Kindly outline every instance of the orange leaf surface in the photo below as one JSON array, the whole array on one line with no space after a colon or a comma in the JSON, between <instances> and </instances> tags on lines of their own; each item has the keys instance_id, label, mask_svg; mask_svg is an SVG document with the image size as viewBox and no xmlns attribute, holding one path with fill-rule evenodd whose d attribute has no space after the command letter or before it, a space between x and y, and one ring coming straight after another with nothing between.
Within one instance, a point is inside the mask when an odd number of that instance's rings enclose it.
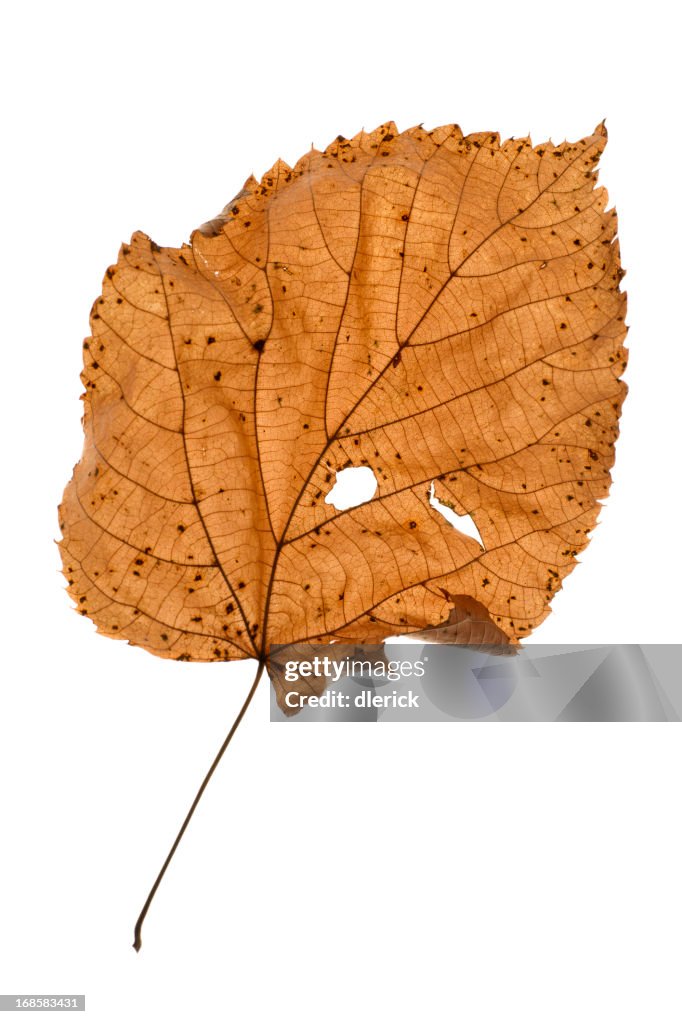
<instances>
[{"instance_id":1,"label":"orange leaf surface","mask_svg":"<svg viewBox=\"0 0 682 1024\"><path fill-rule=\"evenodd\" d=\"M464 136L456 126L402 132L389 124L305 155L293 169L280 161L257 183L252 177L221 215L193 233L189 246L163 249L139 232L122 248L91 314L92 337L85 342L85 448L60 508L64 568L76 606L107 636L121 637L160 656L196 661L266 658L270 643L369 641L441 627L449 638L479 636L517 643L547 617L550 601L587 543L609 484L624 386L625 332L616 218L594 169L607 140L603 125L577 144L539 145L486 133ZM341 468L369 467L379 483L374 498L343 512L325 501ZM446 520L432 498L475 521L483 546Z\"/></svg>"}]
</instances>

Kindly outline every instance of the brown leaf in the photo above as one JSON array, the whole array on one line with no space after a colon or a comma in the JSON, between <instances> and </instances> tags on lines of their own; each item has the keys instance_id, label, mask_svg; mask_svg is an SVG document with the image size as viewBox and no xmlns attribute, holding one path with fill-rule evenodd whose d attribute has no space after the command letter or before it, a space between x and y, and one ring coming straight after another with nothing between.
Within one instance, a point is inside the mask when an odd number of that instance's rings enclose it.
<instances>
[{"instance_id":1,"label":"brown leaf","mask_svg":"<svg viewBox=\"0 0 682 1024\"><path fill-rule=\"evenodd\" d=\"M544 620L554 595L585 546L610 482L626 358L616 218L594 169L607 140L603 125L577 144L539 145L486 133L463 136L456 126L399 133L389 124L304 156L293 169L280 161L258 183L251 177L238 197L180 248L161 248L138 232L107 272L85 345L85 449L61 505L62 553L71 596L102 632L171 658L204 661L266 656L270 643L378 642L387 636L450 626L459 642L518 642ZM325 502L340 469L369 466L379 483L374 499L342 512ZM460 515L471 513L485 547L450 524L430 500L434 496Z\"/></svg>"}]
</instances>

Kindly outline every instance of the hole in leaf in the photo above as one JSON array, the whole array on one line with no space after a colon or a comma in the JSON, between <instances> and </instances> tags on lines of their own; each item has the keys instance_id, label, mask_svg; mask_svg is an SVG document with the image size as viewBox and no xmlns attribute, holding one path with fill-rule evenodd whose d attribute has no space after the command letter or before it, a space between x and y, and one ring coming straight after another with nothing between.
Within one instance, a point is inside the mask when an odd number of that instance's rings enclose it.
<instances>
[{"instance_id":1,"label":"hole in leaf","mask_svg":"<svg viewBox=\"0 0 682 1024\"><path fill-rule=\"evenodd\" d=\"M368 467L352 467L337 472L335 484L325 499L325 503L332 504L338 511L344 511L370 500L374 496L378 485L377 480L372 470Z\"/></svg>"},{"instance_id":2,"label":"hole in leaf","mask_svg":"<svg viewBox=\"0 0 682 1024\"><path fill-rule=\"evenodd\" d=\"M429 501L431 506L437 510L448 522L461 532L478 542L481 547L485 548L476 524L470 514L459 515L449 504L438 499L435 495L435 484L432 482L430 490Z\"/></svg>"}]
</instances>

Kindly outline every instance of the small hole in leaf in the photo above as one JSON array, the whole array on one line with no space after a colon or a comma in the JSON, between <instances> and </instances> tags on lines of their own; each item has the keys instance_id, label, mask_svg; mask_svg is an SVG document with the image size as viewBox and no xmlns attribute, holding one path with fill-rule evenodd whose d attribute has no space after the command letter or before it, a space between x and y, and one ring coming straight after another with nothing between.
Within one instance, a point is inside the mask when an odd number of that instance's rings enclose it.
<instances>
[{"instance_id":1,"label":"small hole in leaf","mask_svg":"<svg viewBox=\"0 0 682 1024\"><path fill-rule=\"evenodd\" d=\"M453 526L462 533L478 542L481 547L485 547L475 522L470 514L459 515L450 505L438 499L435 495L435 486L432 482L429 497L429 503L435 509Z\"/></svg>"},{"instance_id":2,"label":"small hole in leaf","mask_svg":"<svg viewBox=\"0 0 682 1024\"><path fill-rule=\"evenodd\" d=\"M325 503L332 504L338 511L344 511L368 501L374 496L378 486L376 478L372 470L368 467L352 467L337 472L334 486L325 498Z\"/></svg>"}]
</instances>

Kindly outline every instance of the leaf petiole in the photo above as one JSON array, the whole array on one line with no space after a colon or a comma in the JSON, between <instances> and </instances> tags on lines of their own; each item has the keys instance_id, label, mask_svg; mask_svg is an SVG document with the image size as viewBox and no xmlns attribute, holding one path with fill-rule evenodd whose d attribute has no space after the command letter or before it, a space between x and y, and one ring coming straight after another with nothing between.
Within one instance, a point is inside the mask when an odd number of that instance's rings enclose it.
<instances>
[{"instance_id":1,"label":"leaf petiole","mask_svg":"<svg viewBox=\"0 0 682 1024\"><path fill-rule=\"evenodd\" d=\"M254 680L243 704L228 733L200 786L167 856L149 893L135 925L133 947L138 953L142 945L141 934L142 926L154 897L206 788L221 760L231 740L240 724L249 705L255 693L265 666L265 657L261 656Z\"/></svg>"}]
</instances>

